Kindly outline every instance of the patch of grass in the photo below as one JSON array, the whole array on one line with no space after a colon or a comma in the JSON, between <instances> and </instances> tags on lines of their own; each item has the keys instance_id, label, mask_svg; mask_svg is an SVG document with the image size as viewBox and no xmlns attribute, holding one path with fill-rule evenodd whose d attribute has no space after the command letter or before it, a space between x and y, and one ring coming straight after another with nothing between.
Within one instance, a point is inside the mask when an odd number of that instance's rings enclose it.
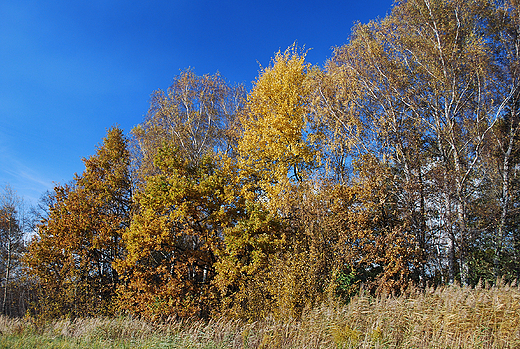
<instances>
[{"instance_id":1,"label":"patch of grass","mask_svg":"<svg viewBox=\"0 0 520 349\"><path fill-rule=\"evenodd\" d=\"M363 292L352 298L348 305L329 304L307 311L300 320L267 318L261 321L248 323L222 318L209 321L174 321L154 322L122 317L61 320L39 323L33 319L11 319L0 316L0 348L89 348L201 348L208 349L219 348L440 348L520 348L520 291L517 286L503 285L497 287L478 287L474 288L453 286L410 292L405 296L397 297L390 296L374 298Z\"/></svg>"}]
</instances>

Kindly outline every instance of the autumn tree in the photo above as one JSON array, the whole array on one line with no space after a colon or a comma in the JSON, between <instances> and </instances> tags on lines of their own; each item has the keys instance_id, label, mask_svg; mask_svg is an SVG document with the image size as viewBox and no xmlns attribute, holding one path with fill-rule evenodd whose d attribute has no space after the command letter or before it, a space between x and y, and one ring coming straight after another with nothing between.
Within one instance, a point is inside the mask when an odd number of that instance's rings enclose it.
<instances>
[{"instance_id":1,"label":"autumn tree","mask_svg":"<svg viewBox=\"0 0 520 349\"><path fill-rule=\"evenodd\" d=\"M506 1L492 11L490 18L490 25L485 29L493 36L494 59L495 57L494 73L499 78L495 80L496 87L493 96L504 109L493 128L485 149L486 153L485 174L489 181L489 201L496 201L496 209L489 213L487 217L492 217L492 221L485 222L497 232L491 235L493 243L493 266L487 270L493 269L493 278L507 276L511 279L520 275L518 240L517 224L515 216L514 198L519 189L516 177L520 160L519 156L520 108L520 4L516 1ZM516 260L516 265L511 261Z\"/></svg>"},{"instance_id":2,"label":"autumn tree","mask_svg":"<svg viewBox=\"0 0 520 349\"><path fill-rule=\"evenodd\" d=\"M478 179L482 168L482 154L487 137L503 110L503 99L495 99L496 81L494 73L498 63L491 54L494 37L486 30L493 6L490 2L412 0L398 2L390 15L382 20L356 26L349 44L337 49L327 68L331 79L346 87L329 96L324 92L323 103L333 122L343 128L349 140L346 144L354 144L354 149L389 160L400 172L396 177L397 190L402 194L400 214L407 217L409 229L413 229L423 261L421 277L430 276L444 269L443 262L448 261L447 280L452 281L458 276L465 284L469 281L468 256L472 237L476 228L470 224L468 209L472 207L476 192L480 191ZM437 249L442 255L429 254Z\"/></svg>"},{"instance_id":3,"label":"autumn tree","mask_svg":"<svg viewBox=\"0 0 520 349\"><path fill-rule=\"evenodd\" d=\"M410 229L408 220L401 212L400 205L401 193L397 190L394 182L396 170L391 164L384 162L372 155L366 155L354 161L353 179L349 185L336 186L334 192L332 220L340 231L337 252L339 271L351 275L351 283L358 282L363 282L367 290L377 294L398 293L403 291L415 281L413 274L420 264L418 248L414 231Z\"/></svg>"},{"instance_id":4,"label":"autumn tree","mask_svg":"<svg viewBox=\"0 0 520 349\"><path fill-rule=\"evenodd\" d=\"M45 316L105 314L113 311L112 302L120 278L112 264L116 258L120 258L124 253L124 247L121 240L122 233L129 225L131 214L132 187L130 178L129 167L130 156L127 147L127 141L121 129L115 127L110 129L94 156L84 160L86 170L80 175L76 175L71 184L57 185L48 200L50 204L48 214L37 227L37 233L30 244L25 260L31 275L37 279L40 298L36 310Z\"/></svg>"},{"instance_id":5,"label":"autumn tree","mask_svg":"<svg viewBox=\"0 0 520 349\"><path fill-rule=\"evenodd\" d=\"M241 86L231 87L219 74L198 76L191 70L185 70L175 77L172 84L166 92L159 90L153 93L148 114L144 122L133 129L138 189L135 194L136 210L130 229L125 233L124 240L128 250L128 256L117 263L126 280L119 290L119 305L130 312L150 316L208 316L216 301L212 281L214 277L215 249L219 247L224 227L229 224L228 213L238 209L227 189L231 161L236 151L234 130L237 114L242 104L243 90Z\"/></svg>"},{"instance_id":6,"label":"autumn tree","mask_svg":"<svg viewBox=\"0 0 520 349\"><path fill-rule=\"evenodd\" d=\"M139 212L134 217L130 227L124 234L125 245L128 251L126 257L118 262L118 268L126 280L119 289L119 305L132 313L152 317L189 317L193 316L208 317L218 304L217 292L212 282L215 276L216 250L221 248L224 229L232 224L239 205L234 204L235 198L229 190L230 175L225 167L220 167L215 158L208 154L194 162L178 146L166 143L158 151L155 163L157 174L147 177L145 189L136 195L136 202L139 206Z\"/></svg>"},{"instance_id":7,"label":"autumn tree","mask_svg":"<svg viewBox=\"0 0 520 349\"><path fill-rule=\"evenodd\" d=\"M193 162L204 156L208 150L220 151L224 153L231 153L234 147L233 127L235 124L236 116L241 107L244 94L243 86L230 86L220 74L198 76L191 69L183 71L173 79L172 85L165 91L159 89L152 94L148 113L144 121L132 130L133 137L134 155L138 163L139 178L154 173L154 162L156 158L158 149L166 142L176 144L180 151Z\"/></svg>"},{"instance_id":8,"label":"autumn tree","mask_svg":"<svg viewBox=\"0 0 520 349\"><path fill-rule=\"evenodd\" d=\"M312 258L308 255L309 247L297 220L303 207L301 199L305 197L304 190L313 190L309 180L314 170L320 166L319 145L319 130L315 128L310 112L310 77L317 69L305 62L306 54L293 45L284 52L278 52L269 66L261 70L260 74L247 98L244 110L240 117L240 135L238 145L238 158L240 196L244 198L243 216L236 225L225 231L224 240L224 249L217 264L217 284L223 297L223 311L238 317L259 318L273 311L296 316L316 298L314 274L306 272L319 269L312 266Z\"/></svg>"}]
</instances>

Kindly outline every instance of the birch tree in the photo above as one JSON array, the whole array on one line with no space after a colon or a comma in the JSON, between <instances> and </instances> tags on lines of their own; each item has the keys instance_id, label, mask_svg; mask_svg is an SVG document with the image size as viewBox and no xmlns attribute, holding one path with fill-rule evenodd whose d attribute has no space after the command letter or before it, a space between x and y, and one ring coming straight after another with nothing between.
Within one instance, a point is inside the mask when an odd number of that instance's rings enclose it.
<instances>
[{"instance_id":1,"label":"birch tree","mask_svg":"<svg viewBox=\"0 0 520 349\"><path fill-rule=\"evenodd\" d=\"M21 258L25 248L25 238L27 233L28 223L28 219L22 198L18 197L13 189L7 184L0 194L0 268L2 284L2 315L12 315L12 311L10 301L12 282L15 278L20 277Z\"/></svg>"},{"instance_id":2,"label":"birch tree","mask_svg":"<svg viewBox=\"0 0 520 349\"><path fill-rule=\"evenodd\" d=\"M432 232L439 228L440 236L432 236L442 247L447 240L448 281L453 282L459 275L463 283L468 283L468 240L472 235L467 210L478 187L477 175L482 164L481 157L485 141L503 108L502 104L495 102L492 97L494 60L490 53L492 38L483 28L492 6L486 1L457 1L411 0L397 3L391 14L382 20L359 26L355 29L349 44L337 49L329 65L330 74L354 82L350 93L342 103L351 114L341 113L341 109L334 109L334 100L325 100L324 105L340 125L347 125L346 117L357 119L358 126L351 133L362 141L361 150L389 160L401 173L396 184L408 208L403 207L402 214L407 214L415 226L417 240L422 251L427 250L427 228ZM428 194L427 182L434 185L429 188L437 192Z\"/></svg>"}]
</instances>

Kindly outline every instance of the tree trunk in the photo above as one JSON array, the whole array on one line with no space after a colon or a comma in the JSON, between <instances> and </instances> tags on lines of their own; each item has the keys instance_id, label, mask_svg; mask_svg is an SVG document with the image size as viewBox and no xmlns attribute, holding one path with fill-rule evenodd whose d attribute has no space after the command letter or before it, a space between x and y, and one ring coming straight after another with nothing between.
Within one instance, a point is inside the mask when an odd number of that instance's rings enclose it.
<instances>
[{"instance_id":1,"label":"tree trunk","mask_svg":"<svg viewBox=\"0 0 520 349\"><path fill-rule=\"evenodd\" d=\"M516 86L516 92L511 102L511 108L509 117L508 138L507 150L502 147L501 148L503 156L503 164L501 170L502 186L500 202L501 210L500 218L497 235L495 239L494 275L497 278L501 277L500 264L504 241L505 231L509 214L509 209L511 197L510 184L511 186L511 168L515 163L511 163L513 155L513 151L520 126L520 123L518 122L517 107L520 101L520 87Z\"/></svg>"},{"instance_id":2,"label":"tree trunk","mask_svg":"<svg viewBox=\"0 0 520 349\"><path fill-rule=\"evenodd\" d=\"M11 218L9 218L8 238L6 268L5 281L3 298L2 307L2 313L7 316L7 301L8 289L10 280L11 264L12 246L11 235L12 229L11 222Z\"/></svg>"}]
</instances>

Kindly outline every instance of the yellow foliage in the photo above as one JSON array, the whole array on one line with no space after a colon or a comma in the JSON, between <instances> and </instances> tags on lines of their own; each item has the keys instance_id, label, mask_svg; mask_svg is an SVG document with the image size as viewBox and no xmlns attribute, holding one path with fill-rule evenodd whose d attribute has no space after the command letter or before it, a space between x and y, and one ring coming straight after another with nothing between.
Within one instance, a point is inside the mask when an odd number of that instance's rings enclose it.
<instances>
[{"instance_id":1,"label":"yellow foliage","mask_svg":"<svg viewBox=\"0 0 520 349\"><path fill-rule=\"evenodd\" d=\"M306 169L316 164L316 146L311 140L315 138L312 132L309 118L310 84L307 76L311 65L305 62L305 53L299 54L297 48L294 44L283 53L278 52L273 60L272 65L262 70L251 91L247 98L246 106L240 120L243 133L239 141L240 164L242 171L241 175L246 178L252 175L259 177L259 185L267 194L272 205L285 194L291 181L300 181L305 174Z\"/></svg>"},{"instance_id":2,"label":"yellow foliage","mask_svg":"<svg viewBox=\"0 0 520 349\"><path fill-rule=\"evenodd\" d=\"M173 316L186 317L195 316L208 317L215 303L215 291L212 282L215 275L214 266L216 258L215 253L220 247L223 230L235 214L237 207L232 201L227 201L226 192L228 174L222 172L218 169L215 158L207 156L194 163L175 147L166 145L157 151L159 155L156 161L158 173L147 178L145 190L137 194L140 212L134 215L131 226L123 236L128 252L126 258L119 261L117 265L127 282L119 288L119 301L122 308L134 313L152 317L158 316L163 317Z\"/></svg>"}]
</instances>

